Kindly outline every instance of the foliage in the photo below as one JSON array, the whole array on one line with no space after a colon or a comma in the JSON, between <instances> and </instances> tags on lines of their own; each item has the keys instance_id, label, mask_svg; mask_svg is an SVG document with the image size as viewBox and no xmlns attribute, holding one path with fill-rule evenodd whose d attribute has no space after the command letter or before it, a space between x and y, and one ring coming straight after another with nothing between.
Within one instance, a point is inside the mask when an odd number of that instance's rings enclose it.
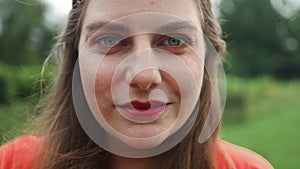
<instances>
[{"instance_id":1,"label":"foliage","mask_svg":"<svg viewBox=\"0 0 300 169\"><path fill-rule=\"evenodd\" d=\"M32 66L17 66L7 65L0 62L0 85L1 91L0 100L0 104L10 104L21 101L29 100L33 101L39 99L39 94L41 87L41 80L43 81L43 83L51 81L54 72L49 71L51 68L47 69L46 73L44 75L43 79L41 79L40 71L41 73L42 65Z\"/></svg>"},{"instance_id":2,"label":"foliage","mask_svg":"<svg viewBox=\"0 0 300 169\"><path fill-rule=\"evenodd\" d=\"M0 0L0 59L3 63L16 65L21 64L34 64L41 63L45 58L49 52L50 47L52 43L53 34L54 32L47 27L44 22L44 18L46 6L42 4L42 1L34 0L27 0L22 3L22 1L6 0Z\"/></svg>"},{"instance_id":3,"label":"foliage","mask_svg":"<svg viewBox=\"0 0 300 169\"><path fill-rule=\"evenodd\" d=\"M33 105L29 102L26 102L18 101L9 105L0 105L1 109L0 110L0 117L1 121L0 126L0 145L20 135L24 132L26 132L21 129L27 128L26 123L28 118L29 120L30 116L30 115L29 111L33 109Z\"/></svg>"},{"instance_id":4,"label":"foliage","mask_svg":"<svg viewBox=\"0 0 300 169\"><path fill-rule=\"evenodd\" d=\"M249 77L263 75L269 75L281 78L287 78L300 77L300 46L297 44L300 43L300 33L299 29L300 25L300 10L297 14L290 18L286 18L280 15L272 6L269 0L223 0L221 4L221 14L220 18L225 36L225 38L228 43L229 54L228 58L229 62L229 71L233 74L245 77Z\"/></svg>"}]
</instances>

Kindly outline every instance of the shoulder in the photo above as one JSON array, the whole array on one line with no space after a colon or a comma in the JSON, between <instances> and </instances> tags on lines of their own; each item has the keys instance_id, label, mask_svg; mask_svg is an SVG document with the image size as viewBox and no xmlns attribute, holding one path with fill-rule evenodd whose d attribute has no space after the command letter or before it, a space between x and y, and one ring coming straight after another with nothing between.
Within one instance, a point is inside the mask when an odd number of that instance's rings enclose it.
<instances>
[{"instance_id":1,"label":"shoulder","mask_svg":"<svg viewBox=\"0 0 300 169\"><path fill-rule=\"evenodd\" d=\"M218 140L216 145L219 150L220 153L224 160L222 161L229 161L226 159L229 159L234 166L238 169L273 169L272 165L264 158L260 155L248 149L230 143L223 140ZM223 168L221 167L220 167L218 168Z\"/></svg>"},{"instance_id":2,"label":"shoulder","mask_svg":"<svg viewBox=\"0 0 300 169\"><path fill-rule=\"evenodd\" d=\"M34 135L29 135L27 136L22 136L15 139L5 144L0 147L0 169L26 169L31 168L35 160L37 154L42 144L43 137Z\"/></svg>"}]
</instances>

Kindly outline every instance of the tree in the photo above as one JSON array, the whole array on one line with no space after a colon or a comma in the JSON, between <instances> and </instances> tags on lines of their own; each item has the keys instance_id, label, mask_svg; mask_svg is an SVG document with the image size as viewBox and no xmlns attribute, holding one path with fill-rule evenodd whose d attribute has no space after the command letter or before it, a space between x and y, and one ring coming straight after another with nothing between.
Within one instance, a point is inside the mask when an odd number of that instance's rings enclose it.
<instances>
[{"instance_id":1,"label":"tree","mask_svg":"<svg viewBox=\"0 0 300 169\"><path fill-rule=\"evenodd\" d=\"M0 62L16 65L21 64L37 64L42 62L49 51L52 42L51 38L53 37L53 31L46 27L44 23L44 17L46 9L46 6L41 2L37 0L27 0L22 3L22 1L0 0Z\"/></svg>"},{"instance_id":2,"label":"tree","mask_svg":"<svg viewBox=\"0 0 300 169\"><path fill-rule=\"evenodd\" d=\"M221 4L221 15L222 27L226 37L225 38L228 43L229 53L229 61L232 66L230 68L230 72L237 75L249 77L266 74L281 78L300 77L299 66L300 68L300 54L298 49L297 51L297 44L300 32L294 29L299 28L299 19L300 18L295 18L298 23L291 23L290 18L286 18L280 15L272 6L269 0L223 0Z\"/></svg>"}]
</instances>

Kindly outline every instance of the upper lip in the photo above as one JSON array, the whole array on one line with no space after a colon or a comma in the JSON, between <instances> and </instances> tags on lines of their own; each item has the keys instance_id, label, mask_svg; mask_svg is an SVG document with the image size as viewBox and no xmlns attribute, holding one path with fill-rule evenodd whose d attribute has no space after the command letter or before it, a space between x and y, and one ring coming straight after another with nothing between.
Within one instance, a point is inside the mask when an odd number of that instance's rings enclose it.
<instances>
[{"instance_id":1,"label":"upper lip","mask_svg":"<svg viewBox=\"0 0 300 169\"><path fill-rule=\"evenodd\" d=\"M163 107L169 104L170 104L170 103L159 101L158 100L144 101L133 100L133 101L128 102L119 106L119 107L124 108L134 108L140 110L147 110L151 108Z\"/></svg>"}]
</instances>

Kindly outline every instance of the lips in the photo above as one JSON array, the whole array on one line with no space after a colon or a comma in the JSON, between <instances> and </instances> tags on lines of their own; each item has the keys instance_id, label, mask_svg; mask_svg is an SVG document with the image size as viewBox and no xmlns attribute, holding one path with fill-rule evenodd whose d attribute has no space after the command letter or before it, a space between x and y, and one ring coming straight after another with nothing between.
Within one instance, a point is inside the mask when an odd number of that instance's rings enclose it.
<instances>
[{"instance_id":1,"label":"lips","mask_svg":"<svg viewBox=\"0 0 300 169\"><path fill-rule=\"evenodd\" d=\"M146 102L136 101L132 101L130 102L129 102L120 106L119 107L119 113L129 120L140 123L147 123L153 121L159 117L164 111L168 103L163 102L159 101L150 101Z\"/></svg>"},{"instance_id":2,"label":"lips","mask_svg":"<svg viewBox=\"0 0 300 169\"><path fill-rule=\"evenodd\" d=\"M131 104L134 108L141 111L145 111L149 109L150 109L151 105L151 103L150 102L146 102L132 101ZM129 106L128 104L127 107Z\"/></svg>"},{"instance_id":3,"label":"lips","mask_svg":"<svg viewBox=\"0 0 300 169\"><path fill-rule=\"evenodd\" d=\"M152 109L154 108L165 107L166 105L167 104L159 101L143 102L136 101L132 101L130 105L127 104L126 107L130 107L129 106L131 107L131 105L136 109L142 111L146 111L150 109L150 108Z\"/></svg>"}]
</instances>

